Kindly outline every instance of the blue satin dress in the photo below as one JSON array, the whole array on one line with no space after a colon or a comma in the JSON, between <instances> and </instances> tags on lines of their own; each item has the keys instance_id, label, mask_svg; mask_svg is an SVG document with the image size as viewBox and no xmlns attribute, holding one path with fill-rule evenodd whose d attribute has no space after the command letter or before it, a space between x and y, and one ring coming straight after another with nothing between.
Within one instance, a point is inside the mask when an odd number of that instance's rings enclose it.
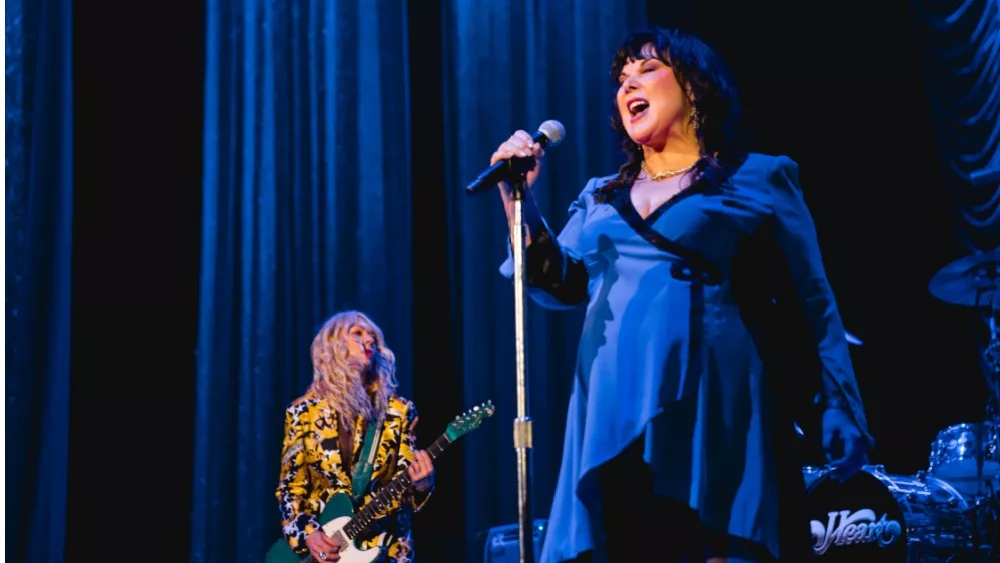
<instances>
[{"instance_id":1,"label":"blue satin dress","mask_svg":"<svg viewBox=\"0 0 1000 563\"><path fill-rule=\"evenodd\" d=\"M686 189L643 219L633 208L627 189L605 202L595 201L595 190L614 177L593 178L571 206L568 220L558 237L536 232L526 254L526 280L532 300L548 308L563 309L586 304L587 311L578 348L578 357L566 425L563 457L540 563L566 561L595 548L593 515L600 500L596 470L641 437L644 441L643 459L652 469L655 493L690 505L708 527L752 542L779 556L777 518L779 507L772 409L763 362L734 284L736 277L751 278L755 275L735 272L737 258L754 236L766 229L776 251L783 256L822 367L821 389L825 397L849 411L868 439L867 426L837 305L825 274L813 222L798 185L798 166L792 159L751 153L720 188L708 190ZM499 269L506 278L513 276L510 257Z\"/></svg>"}]
</instances>

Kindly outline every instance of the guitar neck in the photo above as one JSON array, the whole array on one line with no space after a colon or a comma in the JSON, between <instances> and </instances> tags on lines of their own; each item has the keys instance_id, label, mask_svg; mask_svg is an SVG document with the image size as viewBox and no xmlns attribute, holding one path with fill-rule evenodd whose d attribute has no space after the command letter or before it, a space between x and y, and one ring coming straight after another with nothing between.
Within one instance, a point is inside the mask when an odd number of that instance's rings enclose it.
<instances>
[{"instance_id":1,"label":"guitar neck","mask_svg":"<svg viewBox=\"0 0 1000 563\"><path fill-rule=\"evenodd\" d=\"M379 512L389 507L393 501L401 497L411 485L408 471L404 471L398 475L387 485L343 527L344 533L352 540L367 529L374 520ZM432 460L437 458L451 443L446 434L441 434L426 450Z\"/></svg>"}]
</instances>

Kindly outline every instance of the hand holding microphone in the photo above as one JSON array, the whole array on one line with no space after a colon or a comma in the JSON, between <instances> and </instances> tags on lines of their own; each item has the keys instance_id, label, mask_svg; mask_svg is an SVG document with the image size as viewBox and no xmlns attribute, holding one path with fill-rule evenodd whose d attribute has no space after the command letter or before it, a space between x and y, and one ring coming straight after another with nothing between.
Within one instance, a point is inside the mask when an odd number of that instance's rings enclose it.
<instances>
[{"instance_id":1,"label":"hand holding microphone","mask_svg":"<svg viewBox=\"0 0 1000 563\"><path fill-rule=\"evenodd\" d=\"M465 188L468 193L473 194L497 185L501 186L505 193L510 192L509 180L518 173L525 171L526 187L531 187L535 182L541 169L541 160L544 156L544 146L557 146L565 137L565 129L559 121L549 120L540 125L538 131L533 136L522 130L518 130L498 147L491 157L490 167Z\"/></svg>"},{"instance_id":2,"label":"hand holding microphone","mask_svg":"<svg viewBox=\"0 0 1000 563\"><path fill-rule=\"evenodd\" d=\"M499 162L513 158L534 158L534 166L526 174L526 188L530 188L535 183L541 170L545 152L540 143L536 142L525 130L517 130L510 138L503 142L491 156L490 165L494 165ZM506 192L510 192L511 186L505 181L501 181L497 184Z\"/></svg>"}]
</instances>

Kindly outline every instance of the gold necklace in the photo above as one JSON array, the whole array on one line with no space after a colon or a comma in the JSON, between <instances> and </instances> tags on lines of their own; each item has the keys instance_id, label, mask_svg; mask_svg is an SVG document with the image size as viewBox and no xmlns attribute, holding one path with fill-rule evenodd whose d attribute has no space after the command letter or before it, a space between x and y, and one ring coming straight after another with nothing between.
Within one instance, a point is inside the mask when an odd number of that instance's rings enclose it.
<instances>
[{"instance_id":1,"label":"gold necklace","mask_svg":"<svg viewBox=\"0 0 1000 563\"><path fill-rule=\"evenodd\" d=\"M642 169L652 181L659 181L680 175L692 169L696 163L693 163L687 166L675 169L669 169L655 174L649 170L644 160L641 164Z\"/></svg>"}]
</instances>

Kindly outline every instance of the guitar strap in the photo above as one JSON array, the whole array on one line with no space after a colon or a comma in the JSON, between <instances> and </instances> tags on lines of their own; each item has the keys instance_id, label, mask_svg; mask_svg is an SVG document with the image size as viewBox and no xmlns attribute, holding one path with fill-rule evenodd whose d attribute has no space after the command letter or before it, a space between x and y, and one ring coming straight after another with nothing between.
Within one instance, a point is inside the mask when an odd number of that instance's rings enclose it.
<instances>
[{"instance_id":1,"label":"guitar strap","mask_svg":"<svg viewBox=\"0 0 1000 563\"><path fill-rule=\"evenodd\" d=\"M352 496L356 501L362 498L369 482L377 450L377 446L381 436L381 430L383 419L381 415L375 423L368 423L366 432L362 449L360 453L358 461L355 465L352 472Z\"/></svg>"}]
</instances>

